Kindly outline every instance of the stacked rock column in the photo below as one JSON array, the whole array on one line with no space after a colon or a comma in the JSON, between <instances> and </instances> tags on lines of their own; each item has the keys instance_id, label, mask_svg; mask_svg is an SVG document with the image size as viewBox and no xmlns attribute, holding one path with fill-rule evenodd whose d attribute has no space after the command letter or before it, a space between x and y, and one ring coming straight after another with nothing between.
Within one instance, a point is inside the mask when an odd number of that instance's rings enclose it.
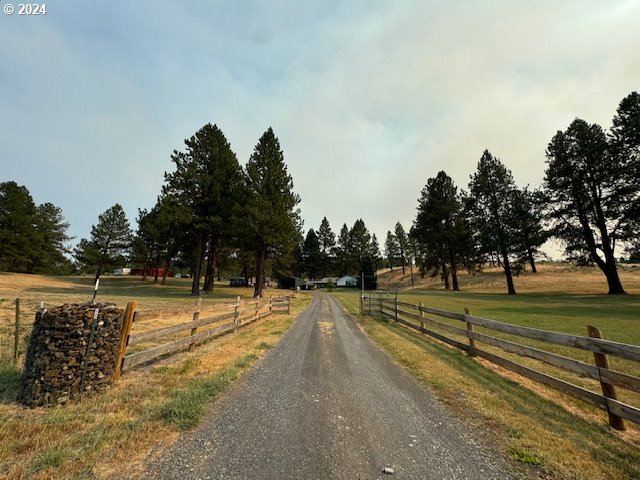
<instances>
[{"instance_id":1,"label":"stacked rock column","mask_svg":"<svg viewBox=\"0 0 640 480\"><path fill-rule=\"evenodd\" d=\"M100 392L109 387L112 382L121 334L123 311L112 304L65 304L61 306L38 312L35 319L18 396L18 400L25 405L34 406L63 403L91 392Z\"/></svg>"}]
</instances>

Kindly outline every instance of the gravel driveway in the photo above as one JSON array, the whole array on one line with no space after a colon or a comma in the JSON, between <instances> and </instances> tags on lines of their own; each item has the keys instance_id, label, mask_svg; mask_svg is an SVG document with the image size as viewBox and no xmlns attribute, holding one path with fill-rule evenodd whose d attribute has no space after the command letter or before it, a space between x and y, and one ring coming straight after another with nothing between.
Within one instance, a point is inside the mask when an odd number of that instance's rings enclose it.
<instances>
[{"instance_id":1,"label":"gravel driveway","mask_svg":"<svg viewBox=\"0 0 640 480\"><path fill-rule=\"evenodd\" d=\"M476 442L464 426L450 417L430 394L384 354L359 330L352 317L343 313L336 301L328 294L316 293L310 307L300 315L278 345L251 371L220 400L197 430L187 433L164 457L163 462L148 466L149 476L154 478L215 479L502 479L512 478L503 463Z\"/></svg>"}]
</instances>

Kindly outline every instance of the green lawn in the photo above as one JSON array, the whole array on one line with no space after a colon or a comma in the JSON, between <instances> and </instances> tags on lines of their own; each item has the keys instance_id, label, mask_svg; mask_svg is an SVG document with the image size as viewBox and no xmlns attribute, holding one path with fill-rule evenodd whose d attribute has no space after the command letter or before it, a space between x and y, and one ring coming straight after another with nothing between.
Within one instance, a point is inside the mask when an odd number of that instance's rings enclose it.
<instances>
[{"instance_id":1,"label":"green lawn","mask_svg":"<svg viewBox=\"0 0 640 480\"><path fill-rule=\"evenodd\" d=\"M357 317L367 334L384 350L417 378L429 386L440 399L467 422L480 424L502 451L519 463L531 464L542 478L637 478L640 446L640 428L627 421L628 430L621 434L610 429L606 422L606 413L583 402L525 379L484 361L475 359L460 351L378 315ZM532 292L511 297L503 294L425 290L400 291L399 300L463 314L465 306L475 315L514 324L554 331L586 335L586 326L591 324L600 328L607 339L640 345L640 296L611 297L604 295L555 294ZM483 344L476 344L482 349L599 393L600 385L595 381L577 376L534 360L507 353ZM475 327L477 331L576 358L593 365L593 356L590 352L533 341ZM336 291L332 293L353 315L358 313L360 293L355 291ZM636 362L612 358L612 366L621 371L640 377L640 365ZM618 389L619 399L640 408L640 394ZM468 339L435 329L439 333L467 344ZM431 317L442 322L464 328L462 322Z\"/></svg>"}]
</instances>

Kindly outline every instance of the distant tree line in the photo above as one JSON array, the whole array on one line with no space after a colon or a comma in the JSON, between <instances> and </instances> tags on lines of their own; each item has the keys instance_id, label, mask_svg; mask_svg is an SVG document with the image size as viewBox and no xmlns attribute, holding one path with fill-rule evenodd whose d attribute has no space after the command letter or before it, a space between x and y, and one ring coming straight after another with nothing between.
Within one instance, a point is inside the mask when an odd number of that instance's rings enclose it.
<instances>
[{"instance_id":1,"label":"distant tree line","mask_svg":"<svg viewBox=\"0 0 640 480\"><path fill-rule=\"evenodd\" d=\"M304 237L299 237L295 255L296 275L300 277L306 277L318 279L329 276L354 275L360 283L364 277L366 289L376 289L376 271L382 265L379 245L376 235L370 233L362 219L357 219L351 228L343 224L337 236L333 231L326 217L324 217L317 231L311 228Z\"/></svg>"},{"instance_id":2,"label":"distant tree line","mask_svg":"<svg viewBox=\"0 0 640 480\"><path fill-rule=\"evenodd\" d=\"M361 218L350 229L346 224L335 234L325 216L318 228L303 233L298 202L279 142L271 127L260 137L246 165L242 167L221 129L208 123L185 141L185 148L172 153L173 171L167 172L156 203L150 210L139 209L136 232L132 230L122 207L118 203L100 215L88 239L82 239L71 253L67 225L60 209L51 203L36 205L26 187L10 182L0 183L0 271L42 273L92 272L98 279L103 271L127 265L154 272L155 280L164 283L168 271L174 267L192 274L192 295L200 295L200 278L205 292L210 292L222 272L242 275L247 285L253 280L255 295L260 295L267 277L304 276L312 278L352 274L374 289L377 268L403 268L417 264L422 274L441 278L446 288L459 289L458 271L478 272L487 263L503 269L509 294L515 294L513 277L528 267L535 273L541 246L552 237L564 242L566 258L579 264L596 264L606 277L610 294L625 294L616 266L620 258L640 262L640 95L634 91L620 102L609 131L577 118L564 131L557 131L547 146L545 179L541 188L517 187L509 169L486 149L483 153L465 191L458 188L444 170L428 180L419 197L416 217L408 233L399 221L386 235L382 257L376 235L369 232Z\"/></svg>"},{"instance_id":3,"label":"distant tree line","mask_svg":"<svg viewBox=\"0 0 640 480\"><path fill-rule=\"evenodd\" d=\"M617 269L617 259L624 253L630 261L640 261L640 94L632 91L619 105L610 131L606 132L599 126L580 119L574 120L565 131L558 131L551 140L546 151L547 165L543 187L535 190L516 187L511 171L487 150L483 152L466 190L459 190L444 170L428 180L418 200L418 211L407 241L399 223L394 233L388 232L385 244L385 255L391 269L399 260L404 270L407 248L412 251L423 275L441 276L446 288L459 289L457 273L462 269L475 273L488 263L503 269L509 294L516 294L512 277L528 266L536 273L536 259L541 257L540 248L547 239L553 237L564 242L566 258L583 265L596 264L607 278L609 294L625 294Z\"/></svg>"}]
</instances>

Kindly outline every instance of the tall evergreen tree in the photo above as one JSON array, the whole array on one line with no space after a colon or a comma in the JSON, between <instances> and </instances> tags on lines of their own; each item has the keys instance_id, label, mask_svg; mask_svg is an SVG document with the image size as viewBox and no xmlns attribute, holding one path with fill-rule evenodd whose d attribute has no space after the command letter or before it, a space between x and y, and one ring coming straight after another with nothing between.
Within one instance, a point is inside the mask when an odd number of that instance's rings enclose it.
<instances>
[{"instance_id":1,"label":"tall evergreen tree","mask_svg":"<svg viewBox=\"0 0 640 480\"><path fill-rule=\"evenodd\" d=\"M394 230L395 236L399 250L399 256L401 263L403 276L404 274L405 276L406 258L408 242L408 238L403 226L402 226L400 222L397 222Z\"/></svg>"},{"instance_id":2,"label":"tall evergreen tree","mask_svg":"<svg viewBox=\"0 0 640 480\"><path fill-rule=\"evenodd\" d=\"M624 215L629 219L625 226L624 237L635 237L629 250L640 251L640 94L634 91L625 97L620 103L613 119L613 124L609 141L611 155L616 158L615 162L620 163L624 182L629 190L624 194L629 196Z\"/></svg>"},{"instance_id":3,"label":"tall evergreen tree","mask_svg":"<svg viewBox=\"0 0 640 480\"><path fill-rule=\"evenodd\" d=\"M459 285L457 273L461 264L466 264L471 256L470 227L464 212L462 196L458 191L453 181L444 171L440 171L435 178L430 178L421 193L421 197L418 201L418 212L412 231L412 236L424 251L429 253L422 258L421 270L426 271L439 272L447 289L449 284L449 275L451 275L453 290L459 290Z\"/></svg>"},{"instance_id":4,"label":"tall evergreen tree","mask_svg":"<svg viewBox=\"0 0 640 480\"><path fill-rule=\"evenodd\" d=\"M95 269L95 281L99 279L103 269L116 267L125 264L131 243L132 233L124 211L120 204L116 204L98 216L98 223L92 226L90 239L81 239L74 252L76 259L84 270Z\"/></svg>"},{"instance_id":5,"label":"tall evergreen tree","mask_svg":"<svg viewBox=\"0 0 640 480\"><path fill-rule=\"evenodd\" d=\"M320 243L321 253L321 264L322 276L326 277L331 269L333 262L333 252L336 242L336 238L334 233L332 230L326 217L324 217L320 225L317 235Z\"/></svg>"},{"instance_id":6,"label":"tall evergreen tree","mask_svg":"<svg viewBox=\"0 0 640 480\"><path fill-rule=\"evenodd\" d=\"M349 229L345 223L342 227L338 236L335 250L341 273L341 275L346 275L350 272L350 268L352 263L352 240Z\"/></svg>"},{"instance_id":7,"label":"tall evergreen tree","mask_svg":"<svg viewBox=\"0 0 640 480\"><path fill-rule=\"evenodd\" d=\"M391 272L399 255L399 248L396 237L391 231L387 231L385 242L385 256L389 265Z\"/></svg>"},{"instance_id":8,"label":"tall evergreen tree","mask_svg":"<svg viewBox=\"0 0 640 480\"><path fill-rule=\"evenodd\" d=\"M506 278L508 294L516 294L512 274L511 257L514 253L515 242L512 225L510 224L513 193L516 187L511 173L498 158L493 157L489 151L485 150L478 164L477 170L471 178L469 189L474 200L473 205L474 218L477 228L482 232L483 246L485 252L499 252L503 270Z\"/></svg>"},{"instance_id":9,"label":"tall evergreen tree","mask_svg":"<svg viewBox=\"0 0 640 480\"><path fill-rule=\"evenodd\" d=\"M35 247L32 258L31 267L27 269L27 273L43 273L52 274L69 273L72 268L70 260L64 255L71 252L67 244L72 238L66 233L69 227L69 223L65 221L62 212L60 208L50 203L44 203L36 207L35 236Z\"/></svg>"},{"instance_id":10,"label":"tall evergreen tree","mask_svg":"<svg viewBox=\"0 0 640 480\"><path fill-rule=\"evenodd\" d=\"M213 286L212 272L215 258L221 243L231 238L238 229L239 212L244 180L241 167L224 134L216 125L206 124L190 138L185 140L185 152L174 151L171 158L176 167L174 172L165 174L166 183L163 189L165 195L178 199L179 203L188 208L191 218L187 224L195 249L193 271L192 295L199 295L203 264L206 256L207 260L205 274L208 280L205 284L205 291L210 291Z\"/></svg>"},{"instance_id":11,"label":"tall evergreen tree","mask_svg":"<svg viewBox=\"0 0 640 480\"><path fill-rule=\"evenodd\" d=\"M246 181L248 189L246 228L248 238L252 239L255 246L256 260L255 273L256 277L254 297L261 296L264 285L265 262L270 255L281 255L294 248L298 237L301 223L297 207L301 199L293 190L293 181L287 170L280 144L271 127L261 137L246 167Z\"/></svg>"},{"instance_id":12,"label":"tall evergreen tree","mask_svg":"<svg viewBox=\"0 0 640 480\"><path fill-rule=\"evenodd\" d=\"M304 269L308 274L310 278L318 278L318 276L322 274L322 257L321 242L313 229L310 229L305 238L302 248L302 254Z\"/></svg>"},{"instance_id":13,"label":"tall evergreen tree","mask_svg":"<svg viewBox=\"0 0 640 480\"><path fill-rule=\"evenodd\" d=\"M371 240L369 253L373 260L376 269L380 264L382 256L381 255L379 244L377 237L374 232L371 237Z\"/></svg>"},{"instance_id":14,"label":"tall evergreen tree","mask_svg":"<svg viewBox=\"0 0 640 480\"><path fill-rule=\"evenodd\" d=\"M355 264L359 265L363 258L369 251L371 239L371 236L363 220L358 218L355 222L349 233L352 247L352 259Z\"/></svg>"},{"instance_id":15,"label":"tall evergreen tree","mask_svg":"<svg viewBox=\"0 0 640 480\"><path fill-rule=\"evenodd\" d=\"M625 169L628 165L624 156L611 154L604 131L600 126L576 118L565 132L558 131L549 144L547 150L547 169L545 173L545 190L549 200L549 219L554 222L554 234L565 241L567 254L572 258L582 258L586 256L600 268L607 280L609 294L625 294L618 272L615 255L616 246L629 240L633 227L633 219L629 215L637 194L629 184Z\"/></svg>"},{"instance_id":16,"label":"tall evergreen tree","mask_svg":"<svg viewBox=\"0 0 640 480\"><path fill-rule=\"evenodd\" d=\"M32 263L31 258L34 251L35 237L35 231L33 227L36 221L37 212L35 204L26 186L20 186L14 181L0 183L0 269L7 271L27 271Z\"/></svg>"},{"instance_id":17,"label":"tall evergreen tree","mask_svg":"<svg viewBox=\"0 0 640 480\"><path fill-rule=\"evenodd\" d=\"M540 253L540 248L549 237L547 232L542 225L543 216L541 195L531 191L526 187L522 189L517 189L513 190L512 209L511 214L517 244L515 250L519 252L520 256L518 260L518 264L523 265L528 262L533 273L537 273L535 259Z\"/></svg>"}]
</instances>

